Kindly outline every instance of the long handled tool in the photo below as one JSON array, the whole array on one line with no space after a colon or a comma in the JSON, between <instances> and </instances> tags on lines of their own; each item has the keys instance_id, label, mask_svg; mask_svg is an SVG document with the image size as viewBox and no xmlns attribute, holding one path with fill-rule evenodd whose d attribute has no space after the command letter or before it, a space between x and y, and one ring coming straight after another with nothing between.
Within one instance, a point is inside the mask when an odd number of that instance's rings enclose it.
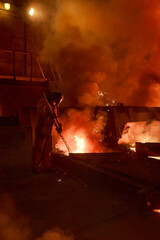
<instances>
[{"instance_id":1,"label":"long handled tool","mask_svg":"<svg viewBox=\"0 0 160 240\"><path fill-rule=\"evenodd\" d=\"M60 134L58 131L57 132L60 136L66 147L68 151L69 154L70 152L69 146L66 140L63 136L61 132ZM55 115L54 114L53 110L49 102L48 101L48 100L45 93L43 93L43 95L48 107L49 107L51 114ZM58 124L54 119L54 124L57 130L58 125Z\"/></svg>"}]
</instances>

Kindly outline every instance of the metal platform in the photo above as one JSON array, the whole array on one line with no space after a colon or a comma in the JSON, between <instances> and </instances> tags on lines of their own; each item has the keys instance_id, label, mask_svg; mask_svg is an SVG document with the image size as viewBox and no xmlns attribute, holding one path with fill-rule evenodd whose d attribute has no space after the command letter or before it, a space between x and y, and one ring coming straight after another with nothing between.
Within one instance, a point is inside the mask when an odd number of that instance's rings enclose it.
<instances>
[{"instance_id":1,"label":"metal platform","mask_svg":"<svg viewBox=\"0 0 160 240\"><path fill-rule=\"evenodd\" d=\"M160 187L160 162L158 160L130 152L114 152L112 153L95 153L75 154L71 154L68 156L61 155L56 153L52 154L52 161L53 165L62 170L68 173L75 178L83 183L87 185L105 185L109 188L124 191L133 191L137 192L139 191L144 192L149 191L152 189L156 189Z\"/></svg>"}]
</instances>

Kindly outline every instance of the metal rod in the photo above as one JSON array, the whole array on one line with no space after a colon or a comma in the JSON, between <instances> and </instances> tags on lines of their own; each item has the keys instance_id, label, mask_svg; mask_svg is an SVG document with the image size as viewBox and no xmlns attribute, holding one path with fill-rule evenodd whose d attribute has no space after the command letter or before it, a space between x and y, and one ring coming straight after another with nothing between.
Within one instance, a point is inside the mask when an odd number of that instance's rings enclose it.
<instances>
[{"instance_id":1,"label":"metal rod","mask_svg":"<svg viewBox=\"0 0 160 240\"><path fill-rule=\"evenodd\" d=\"M64 143L68 151L69 154L70 152L69 146L67 142L61 133L57 132L60 136ZM45 100L52 114L53 114L53 110L51 106L48 101L45 93L43 93L44 97Z\"/></svg>"},{"instance_id":2,"label":"metal rod","mask_svg":"<svg viewBox=\"0 0 160 240\"><path fill-rule=\"evenodd\" d=\"M15 53L16 52L12 51L13 57L13 72L14 80L16 80L15 71Z\"/></svg>"},{"instance_id":3,"label":"metal rod","mask_svg":"<svg viewBox=\"0 0 160 240\"><path fill-rule=\"evenodd\" d=\"M68 151L68 153L70 153L70 149L68 143L67 142L61 133L59 133L59 134L65 145Z\"/></svg>"},{"instance_id":4,"label":"metal rod","mask_svg":"<svg viewBox=\"0 0 160 240\"><path fill-rule=\"evenodd\" d=\"M31 56L31 74L30 72L31 75L30 77L31 79L32 82L32 66L33 62L32 53Z\"/></svg>"},{"instance_id":5,"label":"metal rod","mask_svg":"<svg viewBox=\"0 0 160 240\"><path fill-rule=\"evenodd\" d=\"M41 66L38 58L36 58L37 62L39 67L44 80L45 80L45 75L44 74Z\"/></svg>"},{"instance_id":6,"label":"metal rod","mask_svg":"<svg viewBox=\"0 0 160 240\"><path fill-rule=\"evenodd\" d=\"M14 51L16 54L24 54L22 55L26 54L24 55L30 55L30 53L28 52L24 52ZM6 50L0 49L0 52L12 53L14 52L11 50Z\"/></svg>"}]
</instances>

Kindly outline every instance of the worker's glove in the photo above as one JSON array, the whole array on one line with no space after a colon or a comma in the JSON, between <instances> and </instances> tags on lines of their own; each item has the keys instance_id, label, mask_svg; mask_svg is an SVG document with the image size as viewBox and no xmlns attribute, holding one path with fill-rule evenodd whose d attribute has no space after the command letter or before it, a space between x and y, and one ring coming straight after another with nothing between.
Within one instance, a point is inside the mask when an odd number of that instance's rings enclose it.
<instances>
[{"instance_id":1,"label":"worker's glove","mask_svg":"<svg viewBox=\"0 0 160 240\"><path fill-rule=\"evenodd\" d=\"M56 125L56 130L59 134L62 133L62 124L60 123L58 123L57 127Z\"/></svg>"}]
</instances>

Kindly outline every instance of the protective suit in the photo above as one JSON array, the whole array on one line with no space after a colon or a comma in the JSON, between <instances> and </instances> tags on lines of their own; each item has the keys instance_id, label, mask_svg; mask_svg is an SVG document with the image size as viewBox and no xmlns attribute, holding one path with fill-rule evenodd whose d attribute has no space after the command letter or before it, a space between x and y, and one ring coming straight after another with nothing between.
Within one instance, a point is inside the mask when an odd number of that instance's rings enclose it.
<instances>
[{"instance_id":1,"label":"protective suit","mask_svg":"<svg viewBox=\"0 0 160 240\"><path fill-rule=\"evenodd\" d=\"M52 93L44 96L38 103L37 109L38 115L38 119L35 131L35 142L33 150L32 168L32 172L35 173L45 172L51 170L52 166L51 162L52 142L52 134L51 136L53 126L55 127L57 132L60 133L62 132L62 126L60 122L58 121L57 116L57 108L62 100L63 100L63 96L62 93L58 92L54 92Z\"/></svg>"}]
</instances>

